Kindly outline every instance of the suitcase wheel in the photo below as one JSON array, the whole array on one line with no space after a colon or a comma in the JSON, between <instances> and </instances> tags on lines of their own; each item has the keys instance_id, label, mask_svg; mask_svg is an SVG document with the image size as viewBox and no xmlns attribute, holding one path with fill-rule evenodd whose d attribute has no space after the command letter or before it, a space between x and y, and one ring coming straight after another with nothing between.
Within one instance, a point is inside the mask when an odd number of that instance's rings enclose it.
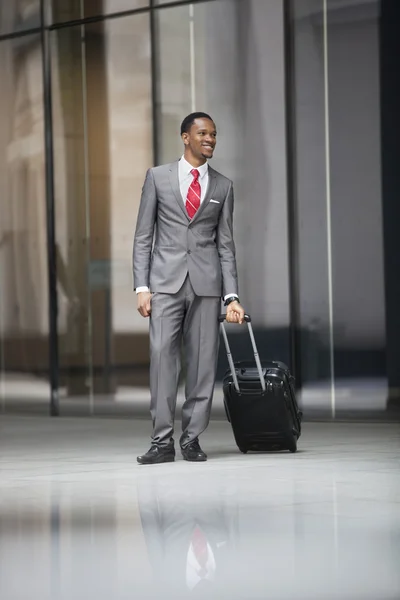
<instances>
[{"instance_id":1,"label":"suitcase wheel","mask_svg":"<svg viewBox=\"0 0 400 600\"><path fill-rule=\"evenodd\" d=\"M244 453L245 455L248 451L247 448L241 447L239 447L240 452Z\"/></svg>"},{"instance_id":2,"label":"suitcase wheel","mask_svg":"<svg viewBox=\"0 0 400 600\"><path fill-rule=\"evenodd\" d=\"M291 453L295 453L297 450L297 441L294 437L288 444L288 449Z\"/></svg>"}]
</instances>

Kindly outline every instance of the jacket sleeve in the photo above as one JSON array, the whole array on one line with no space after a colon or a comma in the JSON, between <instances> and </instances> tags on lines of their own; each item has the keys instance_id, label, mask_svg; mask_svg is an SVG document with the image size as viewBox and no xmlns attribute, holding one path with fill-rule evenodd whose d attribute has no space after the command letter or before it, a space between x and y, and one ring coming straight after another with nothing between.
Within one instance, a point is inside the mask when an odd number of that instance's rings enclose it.
<instances>
[{"instance_id":1,"label":"jacket sleeve","mask_svg":"<svg viewBox=\"0 0 400 600\"><path fill-rule=\"evenodd\" d=\"M157 209L157 194L152 169L148 169L142 191L133 245L133 271L134 289L144 286L149 287L149 277L151 257Z\"/></svg>"},{"instance_id":2,"label":"jacket sleeve","mask_svg":"<svg viewBox=\"0 0 400 600\"><path fill-rule=\"evenodd\" d=\"M233 222L234 200L233 184L231 182L222 208L217 229L217 246L219 254L222 276L222 296L229 294L238 294L238 286L237 269L235 251L235 246L233 238Z\"/></svg>"}]
</instances>

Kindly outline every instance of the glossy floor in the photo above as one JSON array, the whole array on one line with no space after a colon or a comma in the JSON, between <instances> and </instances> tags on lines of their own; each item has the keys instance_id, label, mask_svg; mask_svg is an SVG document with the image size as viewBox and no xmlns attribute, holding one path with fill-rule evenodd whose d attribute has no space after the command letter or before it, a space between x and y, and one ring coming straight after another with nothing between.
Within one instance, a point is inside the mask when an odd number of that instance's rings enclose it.
<instances>
[{"instance_id":1,"label":"glossy floor","mask_svg":"<svg viewBox=\"0 0 400 600\"><path fill-rule=\"evenodd\" d=\"M190 464L178 459L176 463L149 467L136 465L136 455L148 448L148 421L142 421L4 416L0 426L0 599L71 600L168 599L195 598L242 600L319 599L398 600L400 593L400 446L399 425L369 424L305 424L298 454L241 455L236 449L228 423L214 421L201 441L209 456L208 463Z\"/></svg>"}]
</instances>

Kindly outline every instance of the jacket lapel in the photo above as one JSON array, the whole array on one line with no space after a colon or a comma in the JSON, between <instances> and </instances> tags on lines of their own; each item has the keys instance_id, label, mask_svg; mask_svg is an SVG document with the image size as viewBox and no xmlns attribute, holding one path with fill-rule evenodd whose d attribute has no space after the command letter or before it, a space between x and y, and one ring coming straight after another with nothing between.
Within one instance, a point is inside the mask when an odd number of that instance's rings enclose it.
<instances>
[{"instance_id":1,"label":"jacket lapel","mask_svg":"<svg viewBox=\"0 0 400 600\"><path fill-rule=\"evenodd\" d=\"M209 203L214 193L216 187L217 179L217 174L213 169L209 167L208 171L209 179L207 191L205 197L200 206L198 210L194 216L191 222L194 222L204 210Z\"/></svg>"},{"instance_id":2,"label":"jacket lapel","mask_svg":"<svg viewBox=\"0 0 400 600\"><path fill-rule=\"evenodd\" d=\"M171 166L169 175L171 186L178 204L184 215L188 221L190 220L188 215L181 195L179 181L178 162L174 162Z\"/></svg>"}]
</instances>

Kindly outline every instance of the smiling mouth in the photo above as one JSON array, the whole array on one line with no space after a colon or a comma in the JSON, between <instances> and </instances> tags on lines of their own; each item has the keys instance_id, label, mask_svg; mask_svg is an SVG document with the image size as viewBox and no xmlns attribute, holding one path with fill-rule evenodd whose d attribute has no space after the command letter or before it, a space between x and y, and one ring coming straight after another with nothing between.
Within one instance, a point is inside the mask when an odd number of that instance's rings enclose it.
<instances>
[{"instance_id":1,"label":"smiling mouth","mask_svg":"<svg viewBox=\"0 0 400 600\"><path fill-rule=\"evenodd\" d=\"M206 148L213 150L214 148L214 146L206 144L203 144L203 147Z\"/></svg>"}]
</instances>

